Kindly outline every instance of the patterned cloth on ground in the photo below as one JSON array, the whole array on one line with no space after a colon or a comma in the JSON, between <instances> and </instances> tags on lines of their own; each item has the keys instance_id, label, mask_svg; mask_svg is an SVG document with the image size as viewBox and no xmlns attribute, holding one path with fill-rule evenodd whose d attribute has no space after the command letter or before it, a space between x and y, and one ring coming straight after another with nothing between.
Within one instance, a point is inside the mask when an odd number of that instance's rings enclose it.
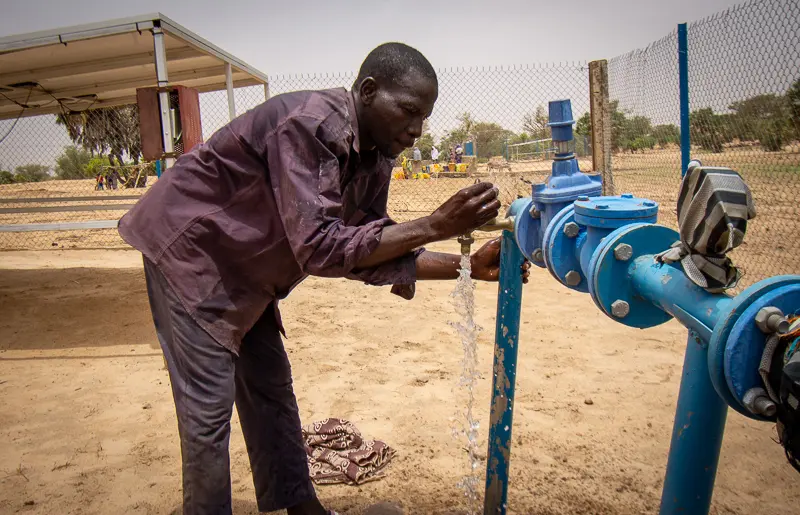
<instances>
[{"instance_id":1,"label":"patterned cloth on ground","mask_svg":"<svg viewBox=\"0 0 800 515\"><path fill-rule=\"evenodd\" d=\"M391 461L396 451L381 441L363 439L357 428L347 420L330 418L303 427L303 434L311 480L317 484L327 484L342 483L357 485L384 477L383 469Z\"/></svg>"}]
</instances>

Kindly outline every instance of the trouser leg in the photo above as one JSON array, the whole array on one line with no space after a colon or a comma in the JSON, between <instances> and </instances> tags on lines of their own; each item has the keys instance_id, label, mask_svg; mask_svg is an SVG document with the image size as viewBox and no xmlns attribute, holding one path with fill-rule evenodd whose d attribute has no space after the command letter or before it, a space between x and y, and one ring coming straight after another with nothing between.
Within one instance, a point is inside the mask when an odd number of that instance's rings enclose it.
<instances>
[{"instance_id":1,"label":"trouser leg","mask_svg":"<svg viewBox=\"0 0 800 515\"><path fill-rule=\"evenodd\" d=\"M291 367L274 316L273 306L268 306L261 318L243 339L235 374L236 386L236 405L250 461L259 511L273 511L290 507L315 498L314 489L309 477L305 448L303 442L298 408L292 385Z\"/></svg>"},{"instance_id":2,"label":"trouser leg","mask_svg":"<svg viewBox=\"0 0 800 515\"><path fill-rule=\"evenodd\" d=\"M182 457L184 514L231 514L231 490L229 448L230 424L235 394L235 356L217 342L191 318L154 264L145 259L145 273L152 312L157 334L167 363L177 415Z\"/></svg>"}]
</instances>

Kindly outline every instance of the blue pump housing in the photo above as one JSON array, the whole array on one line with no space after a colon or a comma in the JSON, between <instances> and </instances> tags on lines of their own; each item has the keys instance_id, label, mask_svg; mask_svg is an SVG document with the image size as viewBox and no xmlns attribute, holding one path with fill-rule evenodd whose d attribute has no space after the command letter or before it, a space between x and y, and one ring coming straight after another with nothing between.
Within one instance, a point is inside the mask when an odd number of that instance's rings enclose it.
<instances>
[{"instance_id":1,"label":"blue pump housing","mask_svg":"<svg viewBox=\"0 0 800 515\"><path fill-rule=\"evenodd\" d=\"M532 196L525 207L520 209L522 216L517 216L516 221L515 237L518 245L527 259L537 266L544 268L545 264L542 252L542 244L545 229L560 211L582 197L594 197L602 195L602 178L597 174L587 174L580 171L577 160L572 152L557 153L552 165L551 173L544 183L532 185ZM554 144L567 143L573 139L573 120L570 100L557 100L549 103L550 125Z\"/></svg>"}]
</instances>

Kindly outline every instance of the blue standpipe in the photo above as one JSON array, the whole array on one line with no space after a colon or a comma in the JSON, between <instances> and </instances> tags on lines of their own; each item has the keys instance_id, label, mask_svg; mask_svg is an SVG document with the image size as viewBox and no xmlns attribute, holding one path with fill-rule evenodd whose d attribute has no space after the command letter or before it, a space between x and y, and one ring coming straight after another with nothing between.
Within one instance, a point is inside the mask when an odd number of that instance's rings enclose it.
<instances>
[{"instance_id":1,"label":"blue standpipe","mask_svg":"<svg viewBox=\"0 0 800 515\"><path fill-rule=\"evenodd\" d=\"M496 321L492 392L492 403L490 409L490 422L488 442L484 515L505 514L507 509L507 499L513 420L513 402L514 398L522 292L522 284L521 267L525 259L517 245L512 232L505 230L502 237L500 263L499 289Z\"/></svg>"},{"instance_id":2,"label":"blue standpipe","mask_svg":"<svg viewBox=\"0 0 800 515\"><path fill-rule=\"evenodd\" d=\"M684 362L665 479L659 514L705 515L709 512L727 413L727 406L716 392L711 382L708 370L708 343L690 334Z\"/></svg>"},{"instance_id":3,"label":"blue standpipe","mask_svg":"<svg viewBox=\"0 0 800 515\"><path fill-rule=\"evenodd\" d=\"M708 338L701 337L696 331L690 329L684 363L660 508L660 515L704 515L709 512L727 415L727 406L714 388L709 374L708 355ZM678 29L678 41L681 138L681 173L685 175L690 159L689 89L688 84L688 36L686 24L679 24Z\"/></svg>"}]
</instances>

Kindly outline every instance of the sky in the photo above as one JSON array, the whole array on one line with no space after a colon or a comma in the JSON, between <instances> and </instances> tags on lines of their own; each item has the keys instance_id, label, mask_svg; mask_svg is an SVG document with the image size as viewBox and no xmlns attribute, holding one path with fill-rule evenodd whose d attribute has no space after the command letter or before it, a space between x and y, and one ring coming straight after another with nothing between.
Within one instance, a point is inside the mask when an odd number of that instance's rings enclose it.
<instances>
[{"instance_id":1,"label":"sky","mask_svg":"<svg viewBox=\"0 0 800 515\"><path fill-rule=\"evenodd\" d=\"M267 74L322 72L342 72L356 70L370 49L385 41L401 41L416 47L426 55L436 68L521 64L568 61L586 61L611 57L648 44L672 31L677 23L702 18L735 4L736 0L574 0L567 2L520 0L406 1L364 0L267 1L261 0L103 0L2 0L4 4L0 18L0 36L50 29L154 12L160 12Z\"/></svg>"}]
</instances>

